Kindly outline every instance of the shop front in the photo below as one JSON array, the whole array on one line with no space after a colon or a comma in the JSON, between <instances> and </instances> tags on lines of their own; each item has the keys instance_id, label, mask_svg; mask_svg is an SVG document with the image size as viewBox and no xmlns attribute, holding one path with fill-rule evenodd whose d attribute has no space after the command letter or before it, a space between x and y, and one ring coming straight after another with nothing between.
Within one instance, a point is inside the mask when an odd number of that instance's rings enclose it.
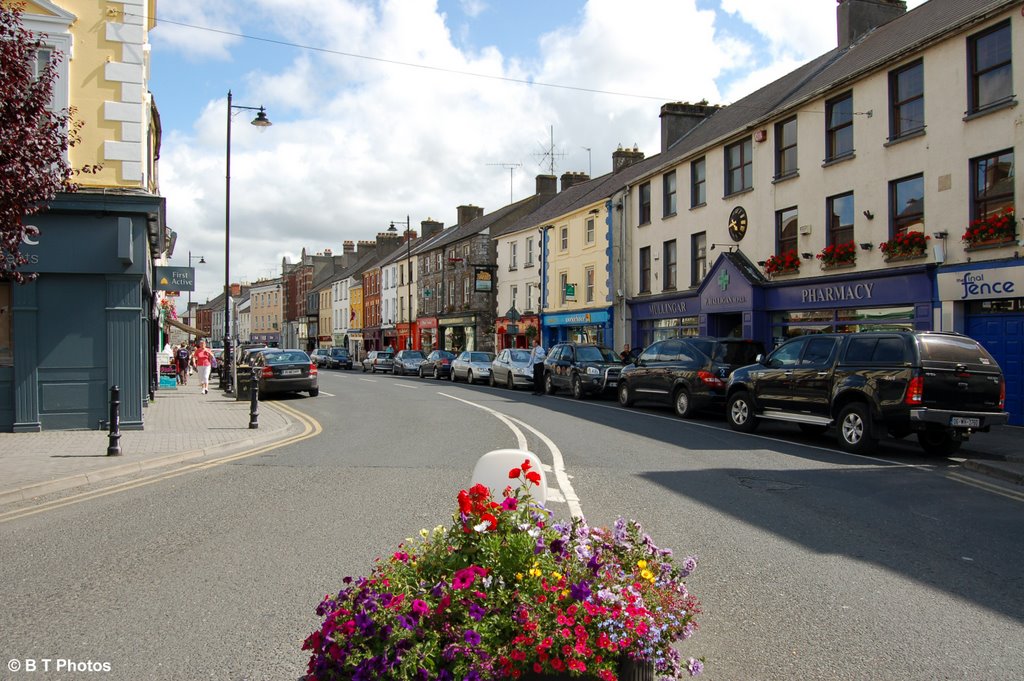
<instances>
[{"instance_id":1,"label":"shop front","mask_svg":"<svg viewBox=\"0 0 1024 681\"><path fill-rule=\"evenodd\" d=\"M441 344L440 349L456 352L477 349L476 324L476 314L471 314L452 316L442 316L438 318L438 331Z\"/></svg>"},{"instance_id":2,"label":"shop front","mask_svg":"<svg viewBox=\"0 0 1024 681\"><path fill-rule=\"evenodd\" d=\"M594 344L606 346L614 341L611 307L599 309L549 314L543 315L543 342L546 348L560 342L572 342Z\"/></svg>"},{"instance_id":3,"label":"shop front","mask_svg":"<svg viewBox=\"0 0 1024 681\"><path fill-rule=\"evenodd\" d=\"M362 331L364 353L374 350L380 350L384 348L382 330L380 327L364 327Z\"/></svg>"},{"instance_id":4,"label":"shop front","mask_svg":"<svg viewBox=\"0 0 1024 681\"><path fill-rule=\"evenodd\" d=\"M385 325L381 327L382 340L383 344L380 349L392 348L395 352L404 346L399 345L397 328L393 325Z\"/></svg>"},{"instance_id":5,"label":"shop front","mask_svg":"<svg viewBox=\"0 0 1024 681\"><path fill-rule=\"evenodd\" d=\"M496 320L496 333L497 339L496 352L509 348L529 348L532 343L531 337L535 337L540 326L540 319L538 315L521 315L514 321L507 317L501 317Z\"/></svg>"},{"instance_id":6,"label":"shop front","mask_svg":"<svg viewBox=\"0 0 1024 681\"><path fill-rule=\"evenodd\" d=\"M401 323L396 326L397 334L397 340L396 349L419 349L417 343L419 334L415 333L415 327L409 323Z\"/></svg>"},{"instance_id":7,"label":"shop front","mask_svg":"<svg viewBox=\"0 0 1024 681\"><path fill-rule=\"evenodd\" d=\"M769 332L767 347L771 348L789 338L812 333L845 333L884 330L929 330L933 328L932 301L932 280L928 270L923 267L895 272L874 271L835 277L798 281L791 284L769 288L766 292Z\"/></svg>"},{"instance_id":8,"label":"shop front","mask_svg":"<svg viewBox=\"0 0 1024 681\"><path fill-rule=\"evenodd\" d=\"M1006 383L1005 407L1010 416L1010 425L1024 425L1024 307L1024 267L997 262L971 266L966 265L944 270L937 275L937 287L942 309L942 328L961 331L981 343L990 353L1002 369Z\"/></svg>"},{"instance_id":9,"label":"shop front","mask_svg":"<svg viewBox=\"0 0 1024 681\"><path fill-rule=\"evenodd\" d=\"M272 332L268 333L251 333L250 336L251 342L265 344L271 347L277 347L280 345L281 335L279 332Z\"/></svg>"},{"instance_id":10,"label":"shop front","mask_svg":"<svg viewBox=\"0 0 1024 681\"><path fill-rule=\"evenodd\" d=\"M360 332L351 332L347 335L348 341L348 346L349 352L354 362L359 362L365 357L366 353L364 349L364 335Z\"/></svg>"},{"instance_id":11,"label":"shop front","mask_svg":"<svg viewBox=\"0 0 1024 681\"><path fill-rule=\"evenodd\" d=\"M435 317L421 317L417 319L416 325L419 338L420 348L426 355L438 348L438 319Z\"/></svg>"}]
</instances>

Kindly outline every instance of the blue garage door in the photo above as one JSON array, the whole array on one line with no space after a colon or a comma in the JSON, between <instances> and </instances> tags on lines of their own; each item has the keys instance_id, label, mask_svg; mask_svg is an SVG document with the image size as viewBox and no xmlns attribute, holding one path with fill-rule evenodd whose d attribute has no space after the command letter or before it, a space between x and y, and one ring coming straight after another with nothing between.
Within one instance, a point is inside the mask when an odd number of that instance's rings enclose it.
<instances>
[{"instance_id":1,"label":"blue garage door","mask_svg":"<svg viewBox=\"0 0 1024 681\"><path fill-rule=\"evenodd\" d=\"M992 355L1002 368L1006 381L1006 409L1010 414L1009 422L1014 425L1024 425L1024 314L978 314L966 316L966 333L981 343Z\"/></svg>"}]
</instances>

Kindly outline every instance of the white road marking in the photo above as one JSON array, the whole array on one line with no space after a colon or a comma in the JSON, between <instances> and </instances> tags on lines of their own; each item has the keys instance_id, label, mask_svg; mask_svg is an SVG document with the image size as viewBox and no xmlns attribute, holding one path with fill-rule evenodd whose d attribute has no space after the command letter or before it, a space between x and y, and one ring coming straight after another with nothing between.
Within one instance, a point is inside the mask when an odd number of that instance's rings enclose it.
<instances>
[{"instance_id":1,"label":"white road marking","mask_svg":"<svg viewBox=\"0 0 1024 681\"><path fill-rule=\"evenodd\" d=\"M322 395L330 397L336 397L336 395L331 393L326 392L321 390L319 394Z\"/></svg>"},{"instance_id":2,"label":"white road marking","mask_svg":"<svg viewBox=\"0 0 1024 681\"><path fill-rule=\"evenodd\" d=\"M552 440L535 428L521 420L501 413L491 408L441 392L439 394L485 411L502 421L516 434L519 449L527 449L526 439L521 430L513 425L517 423L538 437L548 448L552 456L552 468L560 497L559 501L565 501L574 517L583 517L580 501L573 488L565 469L564 460L560 450ZM556 500L555 490L548 490L552 500Z\"/></svg>"},{"instance_id":3,"label":"white road marking","mask_svg":"<svg viewBox=\"0 0 1024 681\"><path fill-rule=\"evenodd\" d=\"M359 378L359 380L367 382L378 382L374 379L362 378Z\"/></svg>"},{"instance_id":4,"label":"white road marking","mask_svg":"<svg viewBox=\"0 0 1024 681\"><path fill-rule=\"evenodd\" d=\"M395 385L403 388L416 390L420 388L416 386L401 382L393 384Z\"/></svg>"}]
</instances>

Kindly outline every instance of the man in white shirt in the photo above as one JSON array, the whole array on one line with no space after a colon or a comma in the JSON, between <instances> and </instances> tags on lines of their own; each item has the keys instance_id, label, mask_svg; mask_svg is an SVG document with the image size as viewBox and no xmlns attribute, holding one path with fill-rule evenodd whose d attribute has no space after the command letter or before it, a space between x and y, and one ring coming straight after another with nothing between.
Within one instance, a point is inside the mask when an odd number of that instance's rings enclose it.
<instances>
[{"instance_id":1,"label":"man in white shirt","mask_svg":"<svg viewBox=\"0 0 1024 681\"><path fill-rule=\"evenodd\" d=\"M531 362L533 366L533 380L534 386L533 395L544 395L543 379L544 371L544 362L546 358L546 353L538 337L534 341L534 346L531 351Z\"/></svg>"}]
</instances>

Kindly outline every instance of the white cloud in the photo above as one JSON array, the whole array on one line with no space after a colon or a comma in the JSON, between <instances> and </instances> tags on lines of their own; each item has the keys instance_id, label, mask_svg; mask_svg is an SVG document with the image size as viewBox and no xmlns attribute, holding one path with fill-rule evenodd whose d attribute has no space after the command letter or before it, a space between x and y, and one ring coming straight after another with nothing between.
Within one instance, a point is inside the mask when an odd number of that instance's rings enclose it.
<instances>
[{"instance_id":1,"label":"white cloud","mask_svg":"<svg viewBox=\"0 0 1024 681\"><path fill-rule=\"evenodd\" d=\"M240 24L232 18L234 6L230 3L210 3L203 0L177 0L173 2L162 3L159 8L157 24L159 28L151 34L154 46L158 49L169 49L180 53L193 60L212 59L229 60L231 48L239 44L241 39L234 35L240 32ZM194 26L217 30L200 30Z\"/></svg>"}]
</instances>

